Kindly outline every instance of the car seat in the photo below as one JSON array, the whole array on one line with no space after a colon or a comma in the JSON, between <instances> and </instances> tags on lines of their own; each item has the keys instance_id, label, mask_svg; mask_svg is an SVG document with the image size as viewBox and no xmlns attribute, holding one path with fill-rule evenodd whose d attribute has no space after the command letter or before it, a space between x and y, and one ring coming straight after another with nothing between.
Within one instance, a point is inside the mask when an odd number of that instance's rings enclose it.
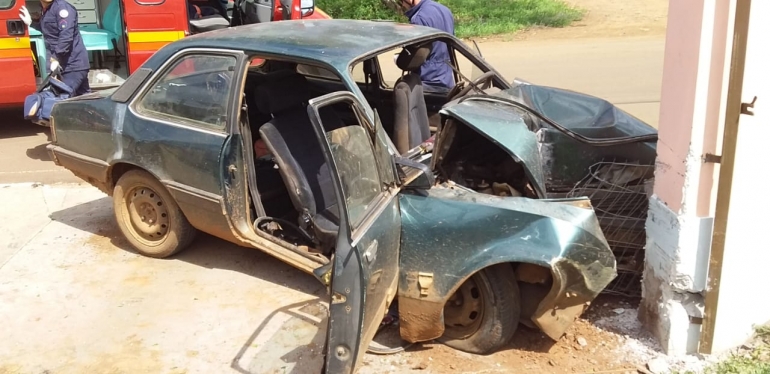
<instances>
[{"instance_id":1,"label":"car seat","mask_svg":"<svg viewBox=\"0 0 770 374\"><path fill-rule=\"evenodd\" d=\"M397 57L396 64L406 74L397 80L394 90L394 144L399 152L403 154L427 140L431 136L428 116L421 77L419 73L420 68L425 62L431 50L431 43L420 46L404 48Z\"/></svg>"}]
</instances>

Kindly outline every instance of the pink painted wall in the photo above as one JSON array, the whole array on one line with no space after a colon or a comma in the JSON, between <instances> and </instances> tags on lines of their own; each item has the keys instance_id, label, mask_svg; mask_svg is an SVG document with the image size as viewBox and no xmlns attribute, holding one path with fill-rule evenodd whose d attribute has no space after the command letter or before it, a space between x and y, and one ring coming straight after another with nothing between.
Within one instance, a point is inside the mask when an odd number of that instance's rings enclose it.
<instances>
[{"instance_id":1,"label":"pink painted wall","mask_svg":"<svg viewBox=\"0 0 770 374\"><path fill-rule=\"evenodd\" d=\"M671 1L669 7L664 64L659 123L659 138L657 148L658 154L654 192L672 211L679 213L683 206L687 156L690 149L690 142L692 129L699 56L702 18L704 4L702 0L690 0L686 1Z\"/></svg>"}]
</instances>

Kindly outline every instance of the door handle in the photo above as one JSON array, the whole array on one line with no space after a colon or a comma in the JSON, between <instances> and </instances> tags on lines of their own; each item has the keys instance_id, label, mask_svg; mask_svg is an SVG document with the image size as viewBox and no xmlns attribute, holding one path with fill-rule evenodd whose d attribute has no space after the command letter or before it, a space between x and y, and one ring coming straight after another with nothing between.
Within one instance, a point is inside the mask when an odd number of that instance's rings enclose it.
<instances>
[{"instance_id":1,"label":"door handle","mask_svg":"<svg viewBox=\"0 0 770 374\"><path fill-rule=\"evenodd\" d=\"M229 173L231 178L235 178L235 175L237 171L237 167L235 165L231 165L228 167L228 171Z\"/></svg>"},{"instance_id":2,"label":"door handle","mask_svg":"<svg viewBox=\"0 0 770 374\"><path fill-rule=\"evenodd\" d=\"M7 31L9 36L23 36L26 34L25 25L22 20L6 20Z\"/></svg>"}]
</instances>

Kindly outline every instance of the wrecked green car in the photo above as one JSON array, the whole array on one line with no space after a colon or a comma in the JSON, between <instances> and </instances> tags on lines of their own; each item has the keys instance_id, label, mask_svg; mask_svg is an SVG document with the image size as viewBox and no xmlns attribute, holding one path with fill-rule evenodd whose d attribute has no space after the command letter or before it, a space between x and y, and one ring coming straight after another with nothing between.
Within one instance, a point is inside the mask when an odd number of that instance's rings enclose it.
<instances>
[{"instance_id":1,"label":"wrecked green car","mask_svg":"<svg viewBox=\"0 0 770 374\"><path fill-rule=\"evenodd\" d=\"M338 373L354 371L391 303L397 298L401 337L411 343L439 339L457 349L485 355L509 342L519 323L530 324L556 340L616 275L616 263L588 198L551 198L549 180L567 184L584 173L589 158L563 166L557 158L543 158L542 121L527 104L526 86L514 88L457 38L430 28L386 22L337 20L279 22L238 27L185 38L163 47L119 87L57 103L51 114L52 143L47 147L57 163L112 196L118 227L140 254L161 258L173 255L192 242L198 230L246 247L254 247L313 275L328 286L330 295L325 372ZM417 72L434 42L448 42L457 86L447 91L423 89ZM564 142L564 150L602 154L613 147L620 152L640 140L623 133L611 146ZM480 75L467 79L457 59L465 58Z\"/></svg>"}]
</instances>

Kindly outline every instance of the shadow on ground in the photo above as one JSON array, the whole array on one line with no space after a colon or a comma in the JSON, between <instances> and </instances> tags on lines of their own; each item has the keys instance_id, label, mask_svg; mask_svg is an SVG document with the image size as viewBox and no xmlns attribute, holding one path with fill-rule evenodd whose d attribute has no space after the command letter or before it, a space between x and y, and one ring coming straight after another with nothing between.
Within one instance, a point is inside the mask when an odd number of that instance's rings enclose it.
<instances>
[{"instance_id":1,"label":"shadow on ground","mask_svg":"<svg viewBox=\"0 0 770 374\"><path fill-rule=\"evenodd\" d=\"M49 133L48 128L31 123L23 118L23 110L22 106L17 108L6 108L0 109L0 134L0 138L10 138L23 137L43 133Z\"/></svg>"},{"instance_id":2,"label":"shadow on ground","mask_svg":"<svg viewBox=\"0 0 770 374\"><path fill-rule=\"evenodd\" d=\"M235 271L308 294L319 295L324 293L324 287L312 277L256 249L241 247L204 233L199 232L192 244L186 249L171 257L156 261L171 261L176 260L211 269L221 269ZM114 217L111 197L105 197L54 212L49 215L51 219L79 230L85 231L109 239L112 245L122 250L133 253L137 253L124 238L118 227ZM313 282L307 282L312 278ZM309 283L314 286L308 287Z\"/></svg>"}]
</instances>

